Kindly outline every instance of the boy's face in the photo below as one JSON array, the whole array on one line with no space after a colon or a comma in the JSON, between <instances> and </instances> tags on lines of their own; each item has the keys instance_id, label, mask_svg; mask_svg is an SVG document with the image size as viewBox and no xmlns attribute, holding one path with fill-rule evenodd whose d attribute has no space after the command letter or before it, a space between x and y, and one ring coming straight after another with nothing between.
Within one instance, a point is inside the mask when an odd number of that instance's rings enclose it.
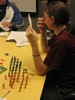
<instances>
[{"instance_id":1,"label":"boy's face","mask_svg":"<svg viewBox=\"0 0 75 100\"><path fill-rule=\"evenodd\" d=\"M6 2L6 0L0 0L0 5L4 5Z\"/></svg>"},{"instance_id":2,"label":"boy's face","mask_svg":"<svg viewBox=\"0 0 75 100\"><path fill-rule=\"evenodd\" d=\"M54 21L55 21L53 16L50 17L45 10L44 15L44 22L48 28L48 29L52 30L50 29L54 29L53 28Z\"/></svg>"}]
</instances>

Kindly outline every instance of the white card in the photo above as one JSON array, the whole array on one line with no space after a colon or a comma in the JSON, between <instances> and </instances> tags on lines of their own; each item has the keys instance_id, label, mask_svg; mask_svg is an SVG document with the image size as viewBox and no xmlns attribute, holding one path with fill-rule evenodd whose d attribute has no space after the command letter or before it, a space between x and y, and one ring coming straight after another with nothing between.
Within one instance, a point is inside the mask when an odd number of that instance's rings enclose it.
<instances>
[{"instance_id":1,"label":"white card","mask_svg":"<svg viewBox=\"0 0 75 100\"><path fill-rule=\"evenodd\" d=\"M28 17L29 25L32 29L32 20L30 16L30 13L28 13Z\"/></svg>"}]
</instances>

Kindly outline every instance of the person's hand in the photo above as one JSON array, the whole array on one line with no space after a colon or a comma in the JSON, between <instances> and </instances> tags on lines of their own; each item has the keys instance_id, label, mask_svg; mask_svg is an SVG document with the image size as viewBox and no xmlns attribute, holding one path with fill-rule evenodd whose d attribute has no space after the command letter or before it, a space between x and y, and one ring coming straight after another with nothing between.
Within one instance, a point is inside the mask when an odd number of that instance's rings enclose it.
<instances>
[{"instance_id":1,"label":"person's hand","mask_svg":"<svg viewBox=\"0 0 75 100\"><path fill-rule=\"evenodd\" d=\"M33 46L37 45L37 41L38 39L37 34L34 29L33 29L30 27L29 26L26 30L26 35L28 39L31 44L31 46Z\"/></svg>"},{"instance_id":2,"label":"person's hand","mask_svg":"<svg viewBox=\"0 0 75 100\"><path fill-rule=\"evenodd\" d=\"M13 24L10 22L2 22L1 24L5 27L12 27Z\"/></svg>"},{"instance_id":3,"label":"person's hand","mask_svg":"<svg viewBox=\"0 0 75 100\"><path fill-rule=\"evenodd\" d=\"M39 27L40 33L42 30L43 32L46 26L44 22L44 18L38 18L37 25L38 29Z\"/></svg>"}]
</instances>

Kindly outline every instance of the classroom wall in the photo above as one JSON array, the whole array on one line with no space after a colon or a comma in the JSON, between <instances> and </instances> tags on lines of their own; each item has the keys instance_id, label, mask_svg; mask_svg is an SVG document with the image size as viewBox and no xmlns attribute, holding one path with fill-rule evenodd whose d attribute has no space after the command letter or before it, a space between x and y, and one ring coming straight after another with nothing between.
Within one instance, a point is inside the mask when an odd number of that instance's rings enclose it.
<instances>
[{"instance_id":1,"label":"classroom wall","mask_svg":"<svg viewBox=\"0 0 75 100\"><path fill-rule=\"evenodd\" d=\"M38 14L35 16L31 16L32 20L33 27L38 33L39 31L37 27L37 19L40 15L41 18L43 15L43 13L47 3L47 0L38 0ZM19 30L26 30L26 29L28 26L28 20L27 16L24 16L23 14L24 22L25 23L23 28ZM72 16L75 14L73 14L74 11L72 7L73 12L71 10L71 0L68 0L67 5L70 12L71 17L75 18L75 17ZM73 20L75 20L74 18ZM73 5L74 5L74 4L73 3ZM75 0L74 0L74 1L75 1Z\"/></svg>"},{"instance_id":2,"label":"classroom wall","mask_svg":"<svg viewBox=\"0 0 75 100\"><path fill-rule=\"evenodd\" d=\"M19 11L24 12L36 12L36 4L37 0L31 0L33 1L29 0L8 0L11 2L15 4L19 9Z\"/></svg>"}]
</instances>

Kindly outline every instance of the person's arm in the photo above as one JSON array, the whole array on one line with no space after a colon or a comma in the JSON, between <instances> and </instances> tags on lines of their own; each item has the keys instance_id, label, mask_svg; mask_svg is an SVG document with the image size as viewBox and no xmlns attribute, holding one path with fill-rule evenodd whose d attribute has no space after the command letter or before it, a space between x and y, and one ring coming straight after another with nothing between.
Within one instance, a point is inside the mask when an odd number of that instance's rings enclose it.
<instances>
[{"instance_id":1,"label":"person's arm","mask_svg":"<svg viewBox=\"0 0 75 100\"><path fill-rule=\"evenodd\" d=\"M47 72L48 68L43 62L42 57L41 59L40 53L38 47L38 42L37 35L35 31L29 27L26 29L26 31L27 37L30 42L32 49L33 58L35 67L37 72L39 75L43 75Z\"/></svg>"},{"instance_id":2,"label":"person's arm","mask_svg":"<svg viewBox=\"0 0 75 100\"><path fill-rule=\"evenodd\" d=\"M36 46L32 46L32 50L34 63L35 66L38 74L40 75L44 75L47 71L48 67L44 64L39 52L38 45L34 45Z\"/></svg>"},{"instance_id":3,"label":"person's arm","mask_svg":"<svg viewBox=\"0 0 75 100\"><path fill-rule=\"evenodd\" d=\"M41 34L41 43L42 49L44 52L48 52L49 49L48 42L46 35L45 31L46 32L45 26L46 27L44 23L44 18L38 18L37 24L37 28L38 27Z\"/></svg>"},{"instance_id":4,"label":"person's arm","mask_svg":"<svg viewBox=\"0 0 75 100\"><path fill-rule=\"evenodd\" d=\"M42 50L47 53L48 53L48 52L50 48L48 45L48 40L45 33L44 34L42 30L41 35L41 42Z\"/></svg>"},{"instance_id":5,"label":"person's arm","mask_svg":"<svg viewBox=\"0 0 75 100\"><path fill-rule=\"evenodd\" d=\"M17 28L18 29L23 27L24 25L24 21L22 15L21 17L21 13L20 13L18 8L13 4L12 3L12 7L14 11L14 16L11 23L12 23L12 27L15 28Z\"/></svg>"}]
</instances>

